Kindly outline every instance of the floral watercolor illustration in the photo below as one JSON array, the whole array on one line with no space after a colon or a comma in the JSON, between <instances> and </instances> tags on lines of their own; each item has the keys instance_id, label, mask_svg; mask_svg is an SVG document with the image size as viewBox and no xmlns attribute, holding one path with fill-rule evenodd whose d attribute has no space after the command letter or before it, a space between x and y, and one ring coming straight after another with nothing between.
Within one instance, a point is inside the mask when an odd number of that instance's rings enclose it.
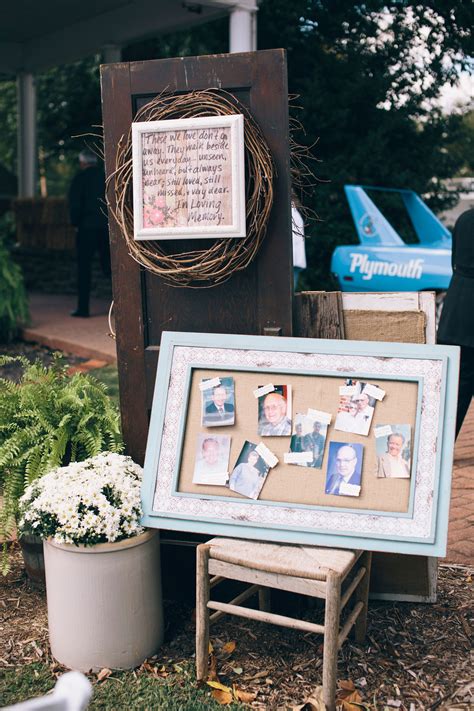
<instances>
[{"instance_id":1,"label":"floral watercolor illustration","mask_svg":"<svg viewBox=\"0 0 474 711\"><path fill-rule=\"evenodd\" d=\"M158 227L176 227L176 218L174 209L167 206L165 198L162 196L150 196L145 199L143 210L143 228Z\"/></svg>"}]
</instances>

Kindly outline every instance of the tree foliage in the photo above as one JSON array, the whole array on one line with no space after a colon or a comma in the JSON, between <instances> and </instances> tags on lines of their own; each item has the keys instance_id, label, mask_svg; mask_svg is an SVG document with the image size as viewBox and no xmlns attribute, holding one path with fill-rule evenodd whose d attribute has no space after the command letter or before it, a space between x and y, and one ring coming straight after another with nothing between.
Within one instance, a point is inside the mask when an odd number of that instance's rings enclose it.
<instances>
[{"instance_id":1,"label":"tree foliage","mask_svg":"<svg viewBox=\"0 0 474 711\"><path fill-rule=\"evenodd\" d=\"M473 4L463 1L417 3L401 0L349 3L337 0L261 0L258 15L258 48L285 47L288 52L289 92L299 95L297 116L306 130L297 139L308 146L317 141L315 173L322 180L312 195L303 196L303 203L316 211L320 220L309 226L308 252L310 267L299 284L307 288L328 288L331 284L328 273L330 257L335 245L355 240L355 233L342 189L345 182L411 188L425 195L435 211L447 207L453 198L443 186L442 180L471 168L463 147L472 141L472 125L459 113L445 117L435 102L445 82L456 83L460 70L472 67L473 43L471 31L474 18ZM94 124L100 123L99 58L95 57L47 72L38 77L39 144L42 148L46 173L54 191L64 190L84 139L71 139L73 135L89 132ZM138 43L123 50L124 61L225 52L228 46L228 20L224 18L205 25ZM0 138L0 162L13 166L14 126L14 86L3 83L0 92L0 113L7 112L6 128ZM386 206L397 218L399 210L390 203Z\"/></svg>"},{"instance_id":2,"label":"tree foliage","mask_svg":"<svg viewBox=\"0 0 474 711\"><path fill-rule=\"evenodd\" d=\"M308 229L311 237L307 245L310 268L304 273L302 285L307 288L330 288L329 261L335 245L355 241L355 233L343 190L344 183L410 188L429 196L429 204L436 210L448 206L453 197L443 188L442 180L455 174L462 164L459 153L449 149L462 136L462 118L456 115L444 116L435 102L444 83L456 81L460 69L467 67L472 41L469 29L474 18L474 11L463 2L418 4L398 1L388 4L372 0L361 5L331 0L295 0L292 4L263 1L259 14L259 44L261 48L280 46L288 47L289 91L299 95L300 119L307 133L301 140L310 145L317 141L315 152L321 163L315 166L316 175L326 181L318 184L313 196L305 199L321 218Z\"/></svg>"}]
</instances>

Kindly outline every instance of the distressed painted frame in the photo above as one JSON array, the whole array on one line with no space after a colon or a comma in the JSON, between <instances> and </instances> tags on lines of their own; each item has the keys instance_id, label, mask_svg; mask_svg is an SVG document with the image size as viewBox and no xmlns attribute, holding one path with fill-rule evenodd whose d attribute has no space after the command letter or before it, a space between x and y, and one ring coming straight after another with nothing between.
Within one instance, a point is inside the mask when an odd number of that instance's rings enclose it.
<instances>
[{"instance_id":1,"label":"distressed painted frame","mask_svg":"<svg viewBox=\"0 0 474 711\"><path fill-rule=\"evenodd\" d=\"M252 539L374 550L443 557L446 549L459 365L458 347L386 343L211 334L163 332L146 455L142 494L145 526ZM178 492L177 486L192 371L199 368L304 374L395 380L414 380L418 382L418 400L414 441L410 500L407 513L303 505Z\"/></svg>"},{"instance_id":2,"label":"distressed painted frame","mask_svg":"<svg viewBox=\"0 0 474 711\"><path fill-rule=\"evenodd\" d=\"M237 115L199 118L164 120L132 123L133 204L134 216L134 240L154 240L220 238L241 238L246 236L245 174L244 153L244 124L242 115ZM143 227L143 194L142 173L143 167L142 134L199 129L222 127L230 127L232 190L232 224L223 227L214 225L171 227Z\"/></svg>"}]
</instances>

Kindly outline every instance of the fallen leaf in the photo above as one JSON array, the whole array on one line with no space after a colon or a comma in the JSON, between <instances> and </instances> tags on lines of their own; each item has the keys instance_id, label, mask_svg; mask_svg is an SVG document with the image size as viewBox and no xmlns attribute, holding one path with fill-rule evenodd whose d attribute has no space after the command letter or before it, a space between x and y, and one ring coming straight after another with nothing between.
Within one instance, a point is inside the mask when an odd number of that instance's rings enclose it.
<instances>
[{"instance_id":1,"label":"fallen leaf","mask_svg":"<svg viewBox=\"0 0 474 711\"><path fill-rule=\"evenodd\" d=\"M209 681L209 680L205 683L214 689L215 689L232 693L232 692L231 688L223 684L218 681Z\"/></svg>"},{"instance_id":2,"label":"fallen leaf","mask_svg":"<svg viewBox=\"0 0 474 711\"><path fill-rule=\"evenodd\" d=\"M340 680L338 683L339 688L337 689L336 696L336 701L341 703L338 705L342 706L343 711L359 711L360 707L363 706L362 702L362 698L359 692L355 687L353 680Z\"/></svg>"},{"instance_id":3,"label":"fallen leaf","mask_svg":"<svg viewBox=\"0 0 474 711\"><path fill-rule=\"evenodd\" d=\"M231 692L218 689L214 689L211 693L212 697L221 705L227 705L233 702L233 696Z\"/></svg>"},{"instance_id":4,"label":"fallen leaf","mask_svg":"<svg viewBox=\"0 0 474 711\"><path fill-rule=\"evenodd\" d=\"M225 654L230 654L235 650L236 646L236 642L234 641L230 641L223 645L222 652Z\"/></svg>"},{"instance_id":5,"label":"fallen leaf","mask_svg":"<svg viewBox=\"0 0 474 711\"><path fill-rule=\"evenodd\" d=\"M213 681L219 681L217 671L217 660L214 654L211 654L208 675L208 680Z\"/></svg>"},{"instance_id":6,"label":"fallen leaf","mask_svg":"<svg viewBox=\"0 0 474 711\"><path fill-rule=\"evenodd\" d=\"M302 705L294 706L292 707L291 711L325 711L326 707L323 700L323 687L319 686L313 690L311 694Z\"/></svg>"},{"instance_id":7,"label":"fallen leaf","mask_svg":"<svg viewBox=\"0 0 474 711\"><path fill-rule=\"evenodd\" d=\"M265 670L260 672L259 672L252 676L248 677L248 680L252 680L257 679L264 677L267 677L269 673L269 670Z\"/></svg>"},{"instance_id":8,"label":"fallen leaf","mask_svg":"<svg viewBox=\"0 0 474 711\"><path fill-rule=\"evenodd\" d=\"M257 697L257 693L247 692L239 689L234 686L233 690L235 698L240 701L244 703L251 703Z\"/></svg>"},{"instance_id":9,"label":"fallen leaf","mask_svg":"<svg viewBox=\"0 0 474 711\"><path fill-rule=\"evenodd\" d=\"M97 679L99 682L104 680L109 677L112 673L112 670L108 668L102 668L97 675Z\"/></svg>"},{"instance_id":10,"label":"fallen leaf","mask_svg":"<svg viewBox=\"0 0 474 711\"><path fill-rule=\"evenodd\" d=\"M339 683L338 695L340 690L349 691L353 691L355 688L354 682L351 680L339 680L338 685Z\"/></svg>"},{"instance_id":11,"label":"fallen leaf","mask_svg":"<svg viewBox=\"0 0 474 711\"><path fill-rule=\"evenodd\" d=\"M355 691L348 695L344 697L343 702L353 703L351 702L353 702L357 704L362 702L362 698L357 690L355 690Z\"/></svg>"},{"instance_id":12,"label":"fallen leaf","mask_svg":"<svg viewBox=\"0 0 474 711\"><path fill-rule=\"evenodd\" d=\"M339 707L344 711L359 711L362 709L368 709L369 707L362 703L354 703L348 702L344 699Z\"/></svg>"},{"instance_id":13,"label":"fallen leaf","mask_svg":"<svg viewBox=\"0 0 474 711\"><path fill-rule=\"evenodd\" d=\"M360 695L357 691L355 691L343 699L341 704L343 711L358 711L362 708L366 708L366 706L362 703L362 699Z\"/></svg>"},{"instance_id":14,"label":"fallen leaf","mask_svg":"<svg viewBox=\"0 0 474 711\"><path fill-rule=\"evenodd\" d=\"M233 667L232 670L235 674L239 675L243 673L243 669L240 667Z\"/></svg>"},{"instance_id":15,"label":"fallen leaf","mask_svg":"<svg viewBox=\"0 0 474 711\"><path fill-rule=\"evenodd\" d=\"M183 668L178 664L174 663L176 664L173 664L173 668L177 673L181 673L183 672Z\"/></svg>"},{"instance_id":16,"label":"fallen leaf","mask_svg":"<svg viewBox=\"0 0 474 711\"><path fill-rule=\"evenodd\" d=\"M214 651L213 645L212 645L211 641L209 641L208 648L208 654L212 654Z\"/></svg>"}]
</instances>

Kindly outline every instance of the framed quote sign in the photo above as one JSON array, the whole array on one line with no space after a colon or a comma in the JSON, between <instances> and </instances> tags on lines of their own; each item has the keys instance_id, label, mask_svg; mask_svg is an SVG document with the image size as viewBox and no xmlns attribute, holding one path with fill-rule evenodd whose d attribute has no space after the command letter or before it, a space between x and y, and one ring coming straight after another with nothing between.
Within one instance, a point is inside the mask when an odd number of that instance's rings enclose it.
<instances>
[{"instance_id":1,"label":"framed quote sign","mask_svg":"<svg viewBox=\"0 0 474 711\"><path fill-rule=\"evenodd\" d=\"M445 556L446 548L459 360L458 347L387 343L163 332L146 455L143 493L145 526L244 538L438 556Z\"/></svg>"},{"instance_id":2,"label":"framed quote sign","mask_svg":"<svg viewBox=\"0 0 474 711\"><path fill-rule=\"evenodd\" d=\"M244 147L244 124L242 115L141 122L132 124L134 235L136 240L207 238L241 238L246 236Z\"/></svg>"}]
</instances>

